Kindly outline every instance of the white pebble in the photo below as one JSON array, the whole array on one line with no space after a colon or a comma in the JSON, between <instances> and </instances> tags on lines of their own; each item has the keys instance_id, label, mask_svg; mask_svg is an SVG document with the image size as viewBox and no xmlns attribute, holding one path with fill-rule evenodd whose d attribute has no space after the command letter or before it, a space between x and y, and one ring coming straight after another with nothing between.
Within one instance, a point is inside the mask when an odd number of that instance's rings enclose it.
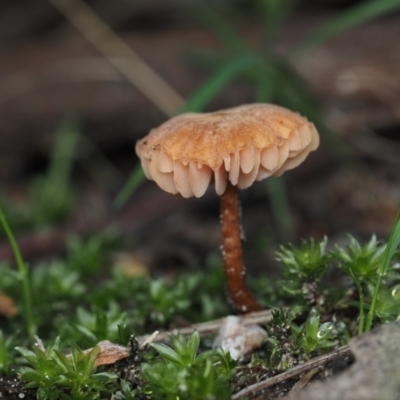
<instances>
[{"instance_id":1,"label":"white pebble","mask_svg":"<svg viewBox=\"0 0 400 400\"><path fill-rule=\"evenodd\" d=\"M241 360L248 354L249 354L263 343L267 336L267 332L258 325L244 325L239 317L233 316L229 316L225 318L225 322L221 327L218 335L213 344L213 348L221 348L225 351L229 352L232 358L236 360Z\"/></svg>"}]
</instances>

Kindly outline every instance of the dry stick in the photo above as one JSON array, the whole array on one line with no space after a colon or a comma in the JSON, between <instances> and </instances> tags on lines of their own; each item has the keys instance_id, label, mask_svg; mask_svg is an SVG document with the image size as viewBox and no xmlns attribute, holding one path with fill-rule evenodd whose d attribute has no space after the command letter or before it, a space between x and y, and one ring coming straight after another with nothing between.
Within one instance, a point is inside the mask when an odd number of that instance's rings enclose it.
<instances>
[{"instance_id":1,"label":"dry stick","mask_svg":"<svg viewBox=\"0 0 400 400\"><path fill-rule=\"evenodd\" d=\"M319 370L320 369L316 368L310 370L303 375L295 384L292 388L289 393L289 395L293 396L295 394L299 392L309 383L312 378Z\"/></svg>"},{"instance_id":2,"label":"dry stick","mask_svg":"<svg viewBox=\"0 0 400 400\"><path fill-rule=\"evenodd\" d=\"M333 351L329 353L312 359L301 365L295 367L281 374L257 383L253 385L249 386L232 396L230 400L238 400L259 392L284 381L299 375L305 372L322 366L332 361L340 356L347 356L351 355L351 349L347 346L343 346L338 349Z\"/></svg>"},{"instance_id":3,"label":"dry stick","mask_svg":"<svg viewBox=\"0 0 400 400\"><path fill-rule=\"evenodd\" d=\"M49 0L52 4L62 12L68 19L108 60L126 79L136 87L163 112L169 117L174 116L176 112L184 103L184 99L172 88L130 47L116 35L108 25L93 12L91 8L80 0Z\"/></svg>"},{"instance_id":4,"label":"dry stick","mask_svg":"<svg viewBox=\"0 0 400 400\"><path fill-rule=\"evenodd\" d=\"M240 209L238 195L238 189L228 179L227 187L220 200L220 213L222 236L223 244L222 249L222 253L227 282L228 294L234 308L241 312L251 312L261 310L261 308L248 288L245 279L245 270L242 253L242 236L240 216Z\"/></svg>"},{"instance_id":5,"label":"dry stick","mask_svg":"<svg viewBox=\"0 0 400 400\"><path fill-rule=\"evenodd\" d=\"M96 366L113 364L129 356L130 352L129 346L126 347L112 343L107 340L97 343L100 349L98 357L96 361ZM179 333L186 336L191 334L196 329L201 335L214 334L218 332L225 319L226 318L193 325L182 329L172 331L171 333L175 334ZM246 314L240 317L244 325L248 325L266 323L270 321L272 317L271 311L264 311ZM140 348L143 348L150 343L157 342L163 342L169 340L169 332L164 332L160 333L156 330L153 334L141 336L136 338L140 344ZM83 351L86 354L94 349L90 348ZM41 343L40 339L36 336L37 343ZM71 358L71 353L66 356ZM43 350L44 351L43 345L41 345Z\"/></svg>"},{"instance_id":6,"label":"dry stick","mask_svg":"<svg viewBox=\"0 0 400 400\"><path fill-rule=\"evenodd\" d=\"M187 327L170 331L170 333L175 334L179 333L186 336L190 335L194 330L198 331L201 336L206 335L213 334L217 333L224 322L226 318L191 325ZM239 316L239 317L244 325L262 324L270 322L272 318L272 314L270 310L265 310L263 311L255 312ZM153 342L163 342L169 338L169 332L162 332L157 335L153 340ZM139 343L143 343L148 337L148 334L137 338Z\"/></svg>"}]
</instances>

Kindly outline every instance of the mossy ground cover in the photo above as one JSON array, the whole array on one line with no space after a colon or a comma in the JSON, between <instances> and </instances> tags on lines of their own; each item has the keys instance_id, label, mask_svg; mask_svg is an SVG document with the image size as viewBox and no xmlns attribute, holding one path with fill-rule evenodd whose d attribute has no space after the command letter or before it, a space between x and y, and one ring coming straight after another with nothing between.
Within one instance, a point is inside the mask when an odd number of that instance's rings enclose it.
<instances>
[{"instance_id":1,"label":"mossy ground cover","mask_svg":"<svg viewBox=\"0 0 400 400\"><path fill-rule=\"evenodd\" d=\"M188 337L173 334L167 344L155 344L139 347L135 338L174 326L210 320L228 315L231 311L225 297L225 283L219 258L212 258L204 271L179 275L172 281L141 276L129 277L112 263L110 255L120 244L117 235L104 234L85 239L73 238L64 257L31 265L27 277L31 295L29 305L33 326L27 327L21 287L21 275L12 264L3 264L0 270L1 291L14 301L19 313L12 318L1 318L0 367L3 379L16 379L40 399L134 398L141 399L213 399L229 399L234 392L263 377L270 377L294 367L316 356L346 344L350 338L368 329L368 316L371 312L373 325L397 319L400 314L399 288L400 282L400 254L397 249L400 222L396 223L388 246L373 237L365 244L351 237L347 246L335 246L327 250L328 239L304 241L298 246L282 246L276 254L284 273L279 281L270 281L264 275L249 283L265 308L273 308L271 321L264 326L270 335L260 348L240 362L232 360L228 354L218 349L211 349L212 337L202 337L195 331ZM127 347L128 356L110 365L96 367L96 358L100 350L99 343L104 340ZM332 286L326 276L335 269L349 279L339 286ZM385 262L389 268L385 273L381 272ZM370 309L376 295L375 306Z\"/></svg>"}]
</instances>

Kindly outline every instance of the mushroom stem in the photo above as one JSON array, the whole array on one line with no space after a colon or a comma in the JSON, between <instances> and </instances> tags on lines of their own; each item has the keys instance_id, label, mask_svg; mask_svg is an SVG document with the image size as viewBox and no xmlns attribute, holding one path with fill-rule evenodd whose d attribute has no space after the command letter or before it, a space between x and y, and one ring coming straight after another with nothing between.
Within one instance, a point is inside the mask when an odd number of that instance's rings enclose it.
<instances>
[{"instance_id":1,"label":"mushroom stem","mask_svg":"<svg viewBox=\"0 0 400 400\"><path fill-rule=\"evenodd\" d=\"M223 245L222 250L224 266L227 280L227 284L228 294L234 308L241 312L253 312L261 309L254 297L247 287L245 280L245 270L242 253L242 244L240 208L237 188L228 180L227 186L225 191L221 197L220 208L220 214L222 235Z\"/></svg>"}]
</instances>

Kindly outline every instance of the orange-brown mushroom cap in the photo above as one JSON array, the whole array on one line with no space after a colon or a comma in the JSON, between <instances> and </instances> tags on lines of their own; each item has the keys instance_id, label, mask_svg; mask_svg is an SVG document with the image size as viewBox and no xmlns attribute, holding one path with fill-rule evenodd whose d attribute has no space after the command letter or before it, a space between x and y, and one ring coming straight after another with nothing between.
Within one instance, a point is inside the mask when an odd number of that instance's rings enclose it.
<instances>
[{"instance_id":1,"label":"orange-brown mushroom cap","mask_svg":"<svg viewBox=\"0 0 400 400\"><path fill-rule=\"evenodd\" d=\"M319 144L319 136L313 124L300 115L285 108L270 104L250 104L211 113L189 113L180 115L169 120L153 130L136 144L136 153L140 157L143 169L147 178L152 179L165 191L173 194L180 193L183 197L202 196L205 192L213 176L214 176L216 193L220 195L224 192L228 180L241 189L247 188L256 180L261 180L271 176L280 176L284 171L297 167Z\"/></svg>"}]
</instances>

